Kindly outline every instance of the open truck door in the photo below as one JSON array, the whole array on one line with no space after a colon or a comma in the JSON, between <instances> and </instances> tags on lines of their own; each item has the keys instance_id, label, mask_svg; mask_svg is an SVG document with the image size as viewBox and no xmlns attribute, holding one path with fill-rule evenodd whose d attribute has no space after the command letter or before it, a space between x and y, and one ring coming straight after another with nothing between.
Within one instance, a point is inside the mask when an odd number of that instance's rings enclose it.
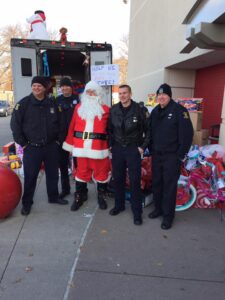
<instances>
[{"instance_id":1,"label":"open truck door","mask_svg":"<svg viewBox=\"0 0 225 300\"><path fill-rule=\"evenodd\" d=\"M15 103L22 99L24 97L31 93L31 81L33 77L37 75L37 66L36 49L26 48L12 47L11 51L12 55L12 70L14 95L14 99Z\"/></svg>"},{"instance_id":2,"label":"open truck door","mask_svg":"<svg viewBox=\"0 0 225 300\"><path fill-rule=\"evenodd\" d=\"M91 51L90 54L90 61L91 65L107 65L112 63L112 52L110 51ZM106 96L105 103L106 104L111 107L112 105L112 87L110 86L102 86L102 87L104 90Z\"/></svg>"}]
</instances>

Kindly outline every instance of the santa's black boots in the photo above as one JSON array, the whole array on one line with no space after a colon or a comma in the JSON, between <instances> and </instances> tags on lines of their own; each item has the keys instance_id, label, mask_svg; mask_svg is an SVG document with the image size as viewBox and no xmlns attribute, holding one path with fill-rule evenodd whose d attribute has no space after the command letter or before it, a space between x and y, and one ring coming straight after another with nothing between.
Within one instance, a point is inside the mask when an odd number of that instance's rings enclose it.
<instances>
[{"instance_id":1,"label":"santa's black boots","mask_svg":"<svg viewBox=\"0 0 225 300\"><path fill-rule=\"evenodd\" d=\"M88 194L87 183L78 181L76 181L76 192L74 194L74 201L71 207L71 210L74 211L78 210L83 204L83 202L87 200L88 198Z\"/></svg>"},{"instance_id":2,"label":"santa's black boots","mask_svg":"<svg viewBox=\"0 0 225 300\"><path fill-rule=\"evenodd\" d=\"M106 195L107 189L107 183L99 183L98 181L97 185L98 195L98 204L100 209L105 210L107 209Z\"/></svg>"},{"instance_id":3,"label":"santa's black boots","mask_svg":"<svg viewBox=\"0 0 225 300\"><path fill-rule=\"evenodd\" d=\"M71 207L71 210L74 211L78 210L88 198L88 194L87 183L78 181L76 181L76 191L74 195L74 201ZM97 185L98 197L98 204L100 209L105 210L107 209L106 195L107 193L107 183L99 183L98 181Z\"/></svg>"},{"instance_id":4,"label":"santa's black boots","mask_svg":"<svg viewBox=\"0 0 225 300\"><path fill-rule=\"evenodd\" d=\"M75 211L79 209L80 207L80 205L81 207L83 203L82 194L79 192L75 192L74 195L74 201L71 207L71 211Z\"/></svg>"}]
</instances>

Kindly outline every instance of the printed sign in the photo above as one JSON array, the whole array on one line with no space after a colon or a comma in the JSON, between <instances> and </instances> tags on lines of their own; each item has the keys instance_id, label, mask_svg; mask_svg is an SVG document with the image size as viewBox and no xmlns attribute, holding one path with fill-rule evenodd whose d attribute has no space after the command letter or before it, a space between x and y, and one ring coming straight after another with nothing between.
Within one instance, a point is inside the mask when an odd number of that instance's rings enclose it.
<instances>
[{"instance_id":1,"label":"printed sign","mask_svg":"<svg viewBox=\"0 0 225 300\"><path fill-rule=\"evenodd\" d=\"M110 64L106 65L92 65L91 68L91 80L92 80L96 82L101 86L114 85L118 85L119 83L119 66L115 64Z\"/></svg>"}]
</instances>

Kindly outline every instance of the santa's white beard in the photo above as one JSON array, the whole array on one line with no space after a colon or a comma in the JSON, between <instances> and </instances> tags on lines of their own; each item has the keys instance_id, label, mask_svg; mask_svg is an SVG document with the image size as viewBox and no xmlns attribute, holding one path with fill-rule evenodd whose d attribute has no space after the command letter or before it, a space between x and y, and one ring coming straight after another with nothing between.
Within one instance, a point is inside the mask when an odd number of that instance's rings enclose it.
<instances>
[{"instance_id":1,"label":"santa's white beard","mask_svg":"<svg viewBox=\"0 0 225 300\"><path fill-rule=\"evenodd\" d=\"M99 101L98 97L93 96L83 95L81 98L81 105L78 110L78 113L81 118L85 120L88 119L93 119L97 116L100 120L102 117L102 113L103 115L104 111Z\"/></svg>"}]
</instances>

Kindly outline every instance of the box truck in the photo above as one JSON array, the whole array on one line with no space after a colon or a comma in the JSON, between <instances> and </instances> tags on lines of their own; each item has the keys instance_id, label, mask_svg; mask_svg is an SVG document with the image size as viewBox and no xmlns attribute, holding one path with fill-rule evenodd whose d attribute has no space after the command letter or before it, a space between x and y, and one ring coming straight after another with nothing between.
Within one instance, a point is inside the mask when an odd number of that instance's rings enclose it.
<instances>
[{"instance_id":1,"label":"box truck","mask_svg":"<svg viewBox=\"0 0 225 300\"><path fill-rule=\"evenodd\" d=\"M57 90L59 86L60 79L65 76L70 78L72 81L79 82L83 85L91 79L91 66L96 65L107 65L112 63L112 48L111 44L105 43L96 43L92 42L88 43L78 42L69 42L38 40L11 38L11 49L12 69L14 96L14 101L17 102L31 92L31 83L32 77L38 75L46 76L55 84L54 88ZM111 85L103 86L106 97L106 104L111 106L112 96Z\"/></svg>"}]
</instances>

